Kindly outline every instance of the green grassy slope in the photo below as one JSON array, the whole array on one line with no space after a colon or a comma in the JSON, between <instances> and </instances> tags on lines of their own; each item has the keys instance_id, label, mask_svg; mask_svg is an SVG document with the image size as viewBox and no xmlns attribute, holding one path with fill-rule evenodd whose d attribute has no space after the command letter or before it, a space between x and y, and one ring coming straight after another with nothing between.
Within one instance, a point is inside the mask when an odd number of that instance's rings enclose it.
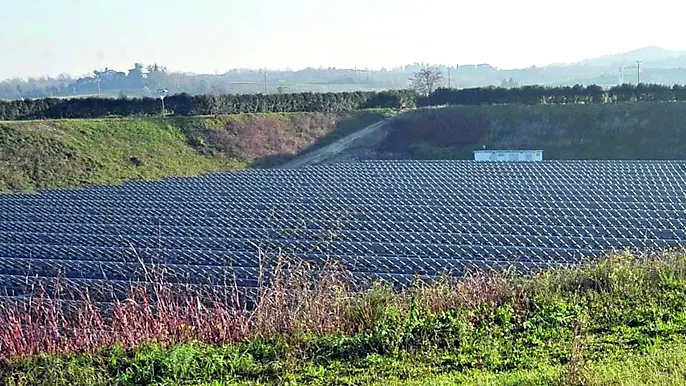
<instances>
[{"instance_id":1,"label":"green grassy slope","mask_svg":"<svg viewBox=\"0 0 686 386\"><path fill-rule=\"evenodd\" d=\"M352 113L339 114L303 113L281 114L251 114L211 117L186 117L154 118L75 120L52 120L13 122L0 122L0 191L56 187L70 187L85 184L117 183L131 179L158 179L169 176L185 176L255 165L267 165L286 159L310 148L323 145L351 132L378 121L392 112L384 110L369 110Z\"/></svg>"},{"instance_id":2,"label":"green grassy slope","mask_svg":"<svg viewBox=\"0 0 686 386\"><path fill-rule=\"evenodd\" d=\"M455 106L414 111L394 119L392 133L379 151L401 154L409 158L419 158L472 159L472 150L485 147L492 149L543 149L545 159L686 159L686 103L643 102L644 103L608 105L535 105Z\"/></svg>"}]
</instances>

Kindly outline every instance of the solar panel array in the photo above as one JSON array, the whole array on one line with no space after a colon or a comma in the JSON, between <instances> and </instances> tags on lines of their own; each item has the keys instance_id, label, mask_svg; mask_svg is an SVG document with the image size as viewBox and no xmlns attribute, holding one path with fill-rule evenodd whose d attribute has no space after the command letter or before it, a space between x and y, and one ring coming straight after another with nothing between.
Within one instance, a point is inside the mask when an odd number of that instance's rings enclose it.
<instances>
[{"instance_id":1,"label":"solar panel array","mask_svg":"<svg viewBox=\"0 0 686 386\"><path fill-rule=\"evenodd\" d=\"M460 161L369 161L276 170L249 170L151 182L128 182L121 186L97 186L74 190L49 190L34 194L0 195L0 288L12 296L27 293L34 284L49 282L59 275L74 283L96 289L106 285L124 291L131 281L144 280L148 267L166 270L166 281L202 286L234 285L254 288L269 256L276 253L316 262L339 261L361 280L382 278L401 285L418 278L431 279L448 272L458 276L466 270L516 268L524 271L578 264L590 256L598 256L619 248L643 251L682 246L686 239L686 161L550 161L531 163L511 163Z\"/></svg>"}]
</instances>

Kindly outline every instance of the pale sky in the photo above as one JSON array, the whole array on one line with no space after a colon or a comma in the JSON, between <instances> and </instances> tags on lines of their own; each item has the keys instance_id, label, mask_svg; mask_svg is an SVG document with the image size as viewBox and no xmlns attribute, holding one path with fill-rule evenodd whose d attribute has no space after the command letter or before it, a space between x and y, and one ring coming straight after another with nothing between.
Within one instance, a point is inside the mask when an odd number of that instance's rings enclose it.
<instances>
[{"instance_id":1,"label":"pale sky","mask_svg":"<svg viewBox=\"0 0 686 386\"><path fill-rule=\"evenodd\" d=\"M686 50L686 29L683 22L686 6L684 1L586 0L563 1L547 0L353 0L341 1L307 0L0 0L0 78L68 74L81 75L106 66L121 70L131 68L134 62L159 63L174 71L220 73L233 68L299 69L306 67L372 68L391 67L417 62L436 64L469 64L488 63L501 68L515 68L572 61L654 45L669 49Z\"/></svg>"}]
</instances>

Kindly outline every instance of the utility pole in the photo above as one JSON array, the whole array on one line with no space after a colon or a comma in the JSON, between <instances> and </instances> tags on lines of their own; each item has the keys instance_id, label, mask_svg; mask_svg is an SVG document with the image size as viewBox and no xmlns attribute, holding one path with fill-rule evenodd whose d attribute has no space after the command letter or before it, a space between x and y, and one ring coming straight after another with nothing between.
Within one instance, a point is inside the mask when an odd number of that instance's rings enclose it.
<instances>
[{"instance_id":1,"label":"utility pole","mask_svg":"<svg viewBox=\"0 0 686 386\"><path fill-rule=\"evenodd\" d=\"M455 69L457 72L459 69L459 64L456 64ZM457 84L455 88L457 89L457 87L458 89Z\"/></svg>"},{"instance_id":2,"label":"utility pole","mask_svg":"<svg viewBox=\"0 0 686 386\"><path fill-rule=\"evenodd\" d=\"M640 83L640 76L641 66L642 62L640 61L636 61L637 77L637 85L641 84Z\"/></svg>"},{"instance_id":3,"label":"utility pole","mask_svg":"<svg viewBox=\"0 0 686 386\"><path fill-rule=\"evenodd\" d=\"M618 81L618 85L620 86L624 84L624 67L619 66Z\"/></svg>"},{"instance_id":4,"label":"utility pole","mask_svg":"<svg viewBox=\"0 0 686 386\"><path fill-rule=\"evenodd\" d=\"M264 90L265 96L268 92L267 83L267 71L265 68L264 73Z\"/></svg>"},{"instance_id":5,"label":"utility pole","mask_svg":"<svg viewBox=\"0 0 686 386\"><path fill-rule=\"evenodd\" d=\"M641 73L642 61L639 60L634 62L637 64L634 66L627 67L621 66L619 68L619 83L620 85L624 84L624 70L632 69L636 69L636 73L637 85L641 83L640 75Z\"/></svg>"},{"instance_id":6,"label":"utility pole","mask_svg":"<svg viewBox=\"0 0 686 386\"><path fill-rule=\"evenodd\" d=\"M158 94L160 98L161 102L161 114L163 118L165 115L165 110L164 99L168 94L168 90L166 89L158 89Z\"/></svg>"},{"instance_id":7,"label":"utility pole","mask_svg":"<svg viewBox=\"0 0 686 386\"><path fill-rule=\"evenodd\" d=\"M448 87L450 90L451 86L451 69L452 68L448 67Z\"/></svg>"},{"instance_id":8,"label":"utility pole","mask_svg":"<svg viewBox=\"0 0 686 386\"><path fill-rule=\"evenodd\" d=\"M100 84L101 80L99 76L98 77L97 81L98 93L98 97L101 97L101 91Z\"/></svg>"}]
</instances>

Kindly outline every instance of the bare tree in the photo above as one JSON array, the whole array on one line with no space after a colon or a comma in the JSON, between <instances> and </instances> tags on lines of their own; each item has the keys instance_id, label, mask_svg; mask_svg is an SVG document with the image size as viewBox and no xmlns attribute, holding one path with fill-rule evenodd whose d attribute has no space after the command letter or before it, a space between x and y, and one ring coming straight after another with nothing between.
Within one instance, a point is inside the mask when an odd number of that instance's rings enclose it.
<instances>
[{"instance_id":1,"label":"bare tree","mask_svg":"<svg viewBox=\"0 0 686 386\"><path fill-rule=\"evenodd\" d=\"M441 70L436 67L427 67L416 72L410 79L410 86L420 94L429 98L429 104L431 104L431 94L443 83L443 76Z\"/></svg>"},{"instance_id":2,"label":"bare tree","mask_svg":"<svg viewBox=\"0 0 686 386\"><path fill-rule=\"evenodd\" d=\"M210 113L216 117L221 114L225 112L225 98L222 96L229 93L222 87L212 86L212 92L207 94L207 101L210 109Z\"/></svg>"}]
</instances>

